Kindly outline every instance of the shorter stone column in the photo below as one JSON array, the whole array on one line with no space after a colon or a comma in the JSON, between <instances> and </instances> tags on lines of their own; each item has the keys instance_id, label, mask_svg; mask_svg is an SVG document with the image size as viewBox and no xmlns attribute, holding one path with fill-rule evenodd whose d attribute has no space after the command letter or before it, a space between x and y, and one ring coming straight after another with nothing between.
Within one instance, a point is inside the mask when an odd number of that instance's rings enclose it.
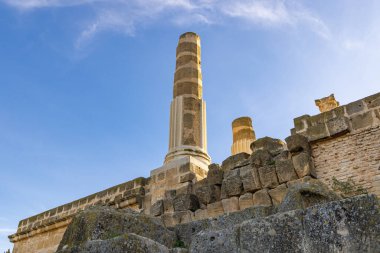
<instances>
[{"instance_id":1,"label":"shorter stone column","mask_svg":"<svg viewBox=\"0 0 380 253\"><path fill-rule=\"evenodd\" d=\"M250 144L254 141L256 140L255 133L252 126L252 121L250 117L241 117L236 119L232 122L233 142L233 143L231 147L231 154L233 155L244 152L245 153L251 154L252 152L250 148Z\"/></svg>"},{"instance_id":2,"label":"shorter stone column","mask_svg":"<svg viewBox=\"0 0 380 253\"><path fill-rule=\"evenodd\" d=\"M339 102L335 100L334 94L332 94L328 96L320 99L316 99L315 101L316 107L317 105L321 113L329 111L339 106Z\"/></svg>"}]
</instances>

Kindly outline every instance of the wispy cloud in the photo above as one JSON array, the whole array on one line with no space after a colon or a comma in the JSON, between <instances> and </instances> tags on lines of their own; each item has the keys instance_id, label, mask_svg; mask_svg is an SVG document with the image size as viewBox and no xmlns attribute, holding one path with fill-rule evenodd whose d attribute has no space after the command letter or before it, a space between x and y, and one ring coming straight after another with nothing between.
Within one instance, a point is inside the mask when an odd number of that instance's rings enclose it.
<instances>
[{"instance_id":1,"label":"wispy cloud","mask_svg":"<svg viewBox=\"0 0 380 253\"><path fill-rule=\"evenodd\" d=\"M231 19L239 21L243 21L252 26L263 26L269 28L275 26L306 26L312 31L324 38L329 38L329 30L322 20L305 7L290 0L115 0L111 1L107 0L0 0L13 7L23 11L30 11L47 8L60 8L65 7L74 8L80 6L89 6L93 12L93 16L89 17L81 17L78 23L83 26L75 44L78 47L80 47L99 33L106 31L113 31L128 35L133 36L138 26L154 21L170 22L175 25L180 26L187 26L195 23L208 25L222 23L224 19Z\"/></svg>"}]
</instances>

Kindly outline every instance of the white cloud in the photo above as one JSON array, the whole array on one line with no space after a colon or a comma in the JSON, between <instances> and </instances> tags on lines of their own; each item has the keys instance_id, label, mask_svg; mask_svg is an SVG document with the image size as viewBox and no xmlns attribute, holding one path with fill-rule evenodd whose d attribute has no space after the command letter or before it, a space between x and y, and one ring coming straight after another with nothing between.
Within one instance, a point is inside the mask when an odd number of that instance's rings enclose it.
<instances>
[{"instance_id":1,"label":"white cloud","mask_svg":"<svg viewBox=\"0 0 380 253\"><path fill-rule=\"evenodd\" d=\"M262 26L266 27L275 26L306 26L312 31L324 38L329 38L329 30L322 20L301 5L295 3L291 0L0 0L13 7L23 11L32 11L38 9L67 7L74 8L77 6L88 6L93 12L93 16L89 17L81 17L78 23L82 25L82 29L79 36L76 41L76 46L80 47L85 43L93 38L97 34L104 31L114 31L131 36L133 36L137 27L144 24L157 20L174 24L180 26L185 26L193 24L207 24L224 23L220 20L227 19L241 20L252 26Z\"/></svg>"},{"instance_id":2,"label":"white cloud","mask_svg":"<svg viewBox=\"0 0 380 253\"><path fill-rule=\"evenodd\" d=\"M347 39L343 41L342 45L344 49L349 50L355 50L362 49L364 46L364 41L359 40Z\"/></svg>"}]
</instances>

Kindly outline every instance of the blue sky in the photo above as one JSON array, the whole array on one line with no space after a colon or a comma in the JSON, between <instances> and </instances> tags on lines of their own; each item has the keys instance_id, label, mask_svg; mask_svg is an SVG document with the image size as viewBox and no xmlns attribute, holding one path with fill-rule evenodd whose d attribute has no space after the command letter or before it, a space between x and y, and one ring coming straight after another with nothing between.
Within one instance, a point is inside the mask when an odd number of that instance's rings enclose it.
<instances>
[{"instance_id":1,"label":"blue sky","mask_svg":"<svg viewBox=\"0 0 380 253\"><path fill-rule=\"evenodd\" d=\"M0 252L10 247L6 237L16 229L19 220L43 211L139 176L149 176L149 171L161 165L168 148L169 116L175 61L175 50L179 35L187 31L197 32L201 36L204 95L207 104L209 152L214 162L219 163L229 155L232 140L231 121L238 116L251 116L257 137L270 136L283 139L288 136L295 117L318 112L313 100L334 93L341 105L380 91L380 2L375 0L351 1L220 0L0 0L0 202Z\"/></svg>"}]
</instances>

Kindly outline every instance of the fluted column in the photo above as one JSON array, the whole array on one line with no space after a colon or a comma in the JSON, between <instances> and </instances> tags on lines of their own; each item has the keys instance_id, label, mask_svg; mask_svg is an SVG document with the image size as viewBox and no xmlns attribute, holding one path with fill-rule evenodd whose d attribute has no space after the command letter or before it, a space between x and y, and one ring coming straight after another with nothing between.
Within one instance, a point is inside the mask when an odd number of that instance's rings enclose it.
<instances>
[{"instance_id":1,"label":"fluted column","mask_svg":"<svg viewBox=\"0 0 380 253\"><path fill-rule=\"evenodd\" d=\"M244 152L250 154L252 153L250 146L251 143L256 140L255 133L252 126L252 122L251 118L247 117L242 117L235 119L232 123L233 139L233 143L231 149L231 154L233 155Z\"/></svg>"},{"instance_id":2,"label":"fluted column","mask_svg":"<svg viewBox=\"0 0 380 253\"><path fill-rule=\"evenodd\" d=\"M181 158L185 156L192 156L199 159L206 164L210 164L210 158L207 152L206 110L206 105L202 98L202 84L201 61L201 51L200 38L196 33L189 32L180 36L176 52L176 68L174 77L173 100L171 104L170 115L170 126L169 151L165 159L165 163L177 158Z\"/></svg>"}]
</instances>

